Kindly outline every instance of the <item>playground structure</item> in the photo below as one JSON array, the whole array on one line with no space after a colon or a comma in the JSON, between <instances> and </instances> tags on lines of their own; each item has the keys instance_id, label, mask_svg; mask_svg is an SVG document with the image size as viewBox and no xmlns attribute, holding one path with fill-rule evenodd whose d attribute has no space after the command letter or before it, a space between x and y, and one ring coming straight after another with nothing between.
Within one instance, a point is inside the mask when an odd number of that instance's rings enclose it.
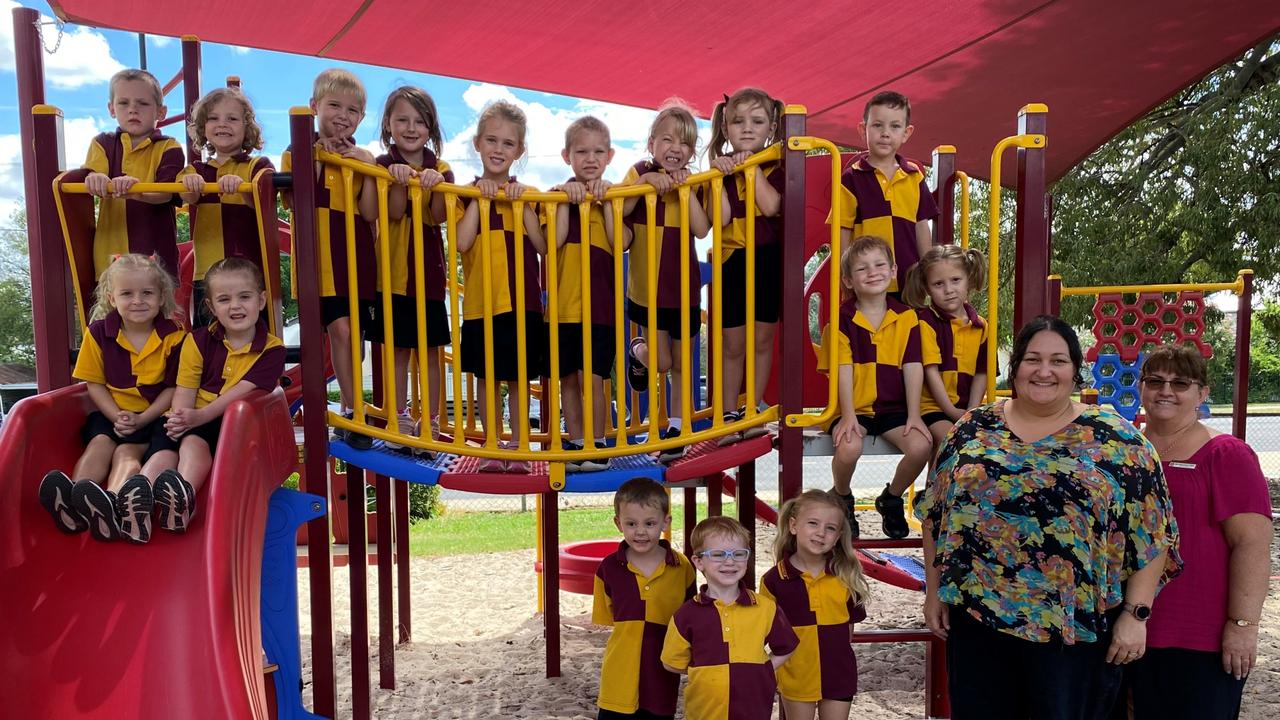
<instances>
[{"instance_id":1,"label":"playground structure","mask_svg":"<svg viewBox=\"0 0 1280 720\"><path fill-rule=\"evenodd\" d=\"M540 589L545 613L548 675L559 674L557 590L561 587L557 556L557 492L587 492L613 489L624 479L643 473L684 490L686 513L695 507L696 487L705 486L711 513L720 511L720 497L727 480L736 482L739 512L747 528L754 528L755 459L773 450L773 439L768 435L718 449L715 439L735 431L777 422L780 495L785 499L800 491L800 460L803 450L802 428L828 420L834 412L834 383L822 378L814 382L812 349L805 315L809 298L826 282L830 292L838 292L838 279L831 273L804 286L801 269L825 234L820 216L816 223L819 232L805 232L815 228L815 212L825 217L826 206L814 207L838 195L830 192L843 166L832 144L806 135L804 109L792 106L785 117L785 142L746 161L749 166L782 158L787 176L784 218L804 218L799 222L786 222L782 279L784 298L805 297L805 303L784 303L778 347L801 347L808 352L779 354L773 381L766 396L777 403L763 412L749 407L746 417L738 423L724 424L719 411L724 391L716 370L721 351L718 342L710 342L711 407L700 407L692 391L697 385L686 372L686 391L682 393L682 416L699 421L686 424L682 437L664 442L656 439L665 405L657 374L650 371L648 397L658 399L650 404L647 422L641 422L640 397L605 388L619 399L619 416L605 419L612 445L608 450L561 451L559 422L543 423L536 434L525 428L513 438L520 444L517 451L502 450L496 445L501 438L498 428L477 428L474 409L484 403L493 418L499 403L492 390L483 398L474 397L457 364L447 370L455 398L466 398L465 402L454 402L452 416L442 419L443 439L402 435L392 427L383 427L395 392L386 378L390 364L390 348L384 349L375 365L373 396L376 404L365 405L358 390L354 419L348 422L329 410L322 390L327 379L319 314L314 223L315 182L309 173L291 178L295 212L292 235L303 337L298 377L301 387L304 442L297 452L310 459L303 470L303 489L324 498L330 494L329 462L315 462L331 453L348 462L347 491L354 498L363 497L366 472L373 472L379 510L376 529L379 548L389 548L407 538L407 514L390 508L404 508L404 482L392 483L391 477L463 490L537 495L539 499L540 534L543 568ZM32 99L33 116L24 116L24 137L32 139L34 163L25 165L38 212L32 235L32 269L36 302L37 344L40 351L41 391L70 384L69 365L62 358L70 357L70 326L53 320L70 311L58 283L40 283L37 278L59 277L81 256L84 227L66 220L77 215L68 199L85 200L72 176L64 176L57 192L52 182L61 170L57 157L60 115ZM1046 107L1029 105L1019 116L1018 134L999 145L993 153L993 190L998 189L1000 161L1005 148L1017 148L1019 169L1018 198L1016 302L1015 327L1027 318L1056 307L1055 287L1048 276L1048 228L1043 209ZM308 559L311 569L313 700L317 715L334 715L333 645L328 577L331 563L329 522L321 516L308 524ZM364 510L361 502L351 502L348 528L351 551L353 700L355 717L367 717L369 701L367 599L365 594L366 554L362 551L366 541ZM394 627L400 625L400 642L410 639L407 562L399 562L399 623L392 613L393 574L392 553L384 552L378 555L380 648L394 648ZM968 177L954 170L954 148L939 147L933 159L941 218L935 230L938 243L952 241L953 185L961 184L961 206L968 205L963 189ZM341 442L328 443L328 427L344 427L378 438L435 451L431 461L417 461L379 449L358 451ZM295 167L310 167L312 119L306 110L295 110L291 120ZM859 634L859 641L927 641L931 669L937 670L941 656L937 641L923 630ZM526 474L484 474L474 471L479 458L525 459L535 463L533 472ZM372 174L378 180L382 220L385 224L385 196L388 179L379 169L322 156L320 161L340 166L348 184L360 173ZM602 473L565 474L564 462L578 455L619 459L618 468ZM927 675L926 704L931 716L945 717L945 683L933 672ZM677 445L689 445L692 449L686 458L665 468L647 458L647 453ZM651 190L618 188L605 196L617 214L623 197L644 194L652 226L655 199ZM541 385L545 393L542 404L548 418L557 418L557 379L553 377ZM1249 276L1244 274L1231 288L1241 294L1244 342L1247 349ZM34 503L26 490L14 502L24 517L10 526L39 534L29 526L37 522L25 515ZM385 652L380 659L380 682L384 688L395 685L394 652ZM682 202L688 202L688 185L703 181L710 182L716 198L722 180L717 171L694 176L682 191ZM458 338L459 298L456 276L451 276L450 290L454 339ZM413 396L419 408L424 404L422 391L427 373L441 370L418 365ZM548 258L548 302L553 304L556 290L554 251ZM565 202L563 193L530 193L522 201ZM192 81L198 73L184 71L184 94L189 98L198 97L198 85ZM715 338L720 324L719 311L712 302L708 318L708 336ZM242 652L238 662L246 677L262 677L254 669L256 662ZM458 197L475 197L478 193L467 187L442 186L437 190ZM276 191L270 177L255 181L255 190L264 199ZM184 61L190 56L198 69L198 40L184 39ZM747 398L752 396L752 335L748 332ZM1242 392L1240 378L1247 377L1247 352L1237 354L1237 362L1243 362L1244 373L1237 372L1237 394ZM591 446L590 388L586 393L587 447ZM627 325L619 321L615 347L625 347ZM57 394L44 397L51 407L61 408L69 400ZM863 547L880 548L911 545L869 540ZM753 246L747 242L748 284L752 283ZM253 595L252 579L234 594L239 599ZM719 223L714 221L713 256L719 256ZM77 264L71 275L77 279L76 290L82 290L84 275ZM532 379L525 368L518 386L526 393ZM690 264L681 262L680 273L687 283L692 281ZM156 185L139 187L137 191L171 191L175 187ZM410 193L413 206L420 210L424 197L420 191ZM719 286L718 263L712 263L711 288ZM615 256L615 279L622 277L622 253ZM36 470L29 461L18 475L26 480ZM448 259L456 264L456 250L451 229ZM807 150L825 148L829 155L805 158ZM685 343L684 367L692 367L692 349ZM834 255L838 255L839 239L837 232L828 239ZM249 698L253 709L242 716L258 717L262 708ZM687 222L682 224L682 243L691 243ZM779 383L776 379L804 377L804 383ZM993 216L992 243L998 243L999 228ZM533 443L550 444L551 450L534 450ZM258 696L257 686L250 686L245 696ZM822 408L818 415L804 414L804 409ZM695 518L686 516L686 533L691 529ZM638 409L622 418L621 407ZM382 252L382 272L386 272L387 253ZM379 298L389 310L389 295ZM243 531L255 537L256 525ZM589 286L589 275L584 269L583 284ZM967 228L961 227L961 237L967 242ZM615 303L617 315L621 321L621 303ZM64 427L78 426L77 421L67 420ZM829 304L821 311L824 317L832 310ZM530 282L517 271L518 282ZM66 353L59 355L60 343L65 343ZM725 472L736 468L736 479ZM999 254L991 252L994 267ZM1236 434L1243 435L1243 419ZM353 325L358 328L358 319L353 312ZM353 378L359 391L361 377ZM616 353L620 367L624 354ZM280 298L277 284L273 299ZM264 244L268 232L263 222ZM1237 404L1243 418L1243 402ZM810 403L815 393L822 398ZM962 214L962 224L967 222L967 214ZM998 208L998 191L993 206ZM524 295L517 292L518 304ZM201 716L194 708L192 717ZM988 374L994 384L995 373Z\"/></svg>"}]
</instances>

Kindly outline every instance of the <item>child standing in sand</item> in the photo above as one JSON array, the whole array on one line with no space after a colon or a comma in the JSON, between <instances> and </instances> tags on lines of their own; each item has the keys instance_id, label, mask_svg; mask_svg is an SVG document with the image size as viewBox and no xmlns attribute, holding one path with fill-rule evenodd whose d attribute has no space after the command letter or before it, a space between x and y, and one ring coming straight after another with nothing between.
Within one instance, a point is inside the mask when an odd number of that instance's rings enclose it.
<instances>
[{"instance_id":1,"label":"child standing in sand","mask_svg":"<svg viewBox=\"0 0 1280 720\"><path fill-rule=\"evenodd\" d=\"M615 524L625 537L617 552L605 558L599 566L594 583L592 622L614 628L606 645L601 670L598 720L625 718L674 718L679 690L679 676L661 667L657 657L673 613L693 595L696 574L688 559L660 538L671 522L669 498L664 487L649 478L634 478L621 485L615 495Z\"/></svg>"}]
</instances>

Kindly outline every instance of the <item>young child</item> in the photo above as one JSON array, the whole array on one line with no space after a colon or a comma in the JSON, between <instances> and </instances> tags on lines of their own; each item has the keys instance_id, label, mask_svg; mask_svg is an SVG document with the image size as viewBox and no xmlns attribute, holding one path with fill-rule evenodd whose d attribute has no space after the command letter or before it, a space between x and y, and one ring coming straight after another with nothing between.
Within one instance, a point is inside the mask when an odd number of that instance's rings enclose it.
<instances>
[{"instance_id":1,"label":"young child","mask_svg":"<svg viewBox=\"0 0 1280 720\"><path fill-rule=\"evenodd\" d=\"M592 623L614 627L605 648L601 669L598 720L616 720L620 718L672 718L676 712L680 678L661 667L659 657L669 621L678 608L693 595L697 575L685 555L674 551L662 536L671 523L668 491L659 483L649 478L634 478L621 485L614 496L615 524L624 535L617 552L602 560L594 582Z\"/></svg>"},{"instance_id":2,"label":"young child","mask_svg":"<svg viewBox=\"0 0 1280 720\"><path fill-rule=\"evenodd\" d=\"M854 551L842 501L828 492L810 489L782 506L774 548L775 566L763 575L760 594L775 600L792 625L801 641L787 664L778 670L779 691L787 720L833 720L848 718L853 695L857 693L857 665L850 641L854 623L864 620L869 589Z\"/></svg>"},{"instance_id":3,"label":"young child","mask_svg":"<svg viewBox=\"0 0 1280 720\"><path fill-rule=\"evenodd\" d=\"M885 534L891 538L903 538L909 533L902 496L928 463L932 448L931 436L921 417L920 407L923 379L919 324L915 311L887 294L896 272L888 242L881 237L865 236L855 238L843 251L840 264L843 287L852 295L839 308L836 327L825 327L818 365L819 371L829 372L827 357L830 342L837 342L840 415L831 430L835 451L832 461L834 491L845 504L853 536L859 536L850 482L863 448L864 435L880 436L903 453L892 481L876 499L876 510L881 514Z\"/></svg>"},{"instance_id":4,"label":"young child","mask_svg":"<svg viewBox=\"0 0 1280 720\"><path fill-rule=\"evenodd\" d=\"M175 320L177 312L173 277L153 258L130 253L115 260L100 276L92 321L84 334L73 377L85 382L95 410L90 412L80 433L85 448L70 477L59 470L50 471L41 482L39 498L59 529L70 534L89 530L97 540L112 541L122 535L139 544L148 541L153 503L151 484L133 477L145 461L165 445L163 413L169 409L178 370L178 356L185 332Z\"/></svg>"},{"instance_id":5,"label":"young child","mask_svg":"<svg viewBox=\"0 0 1280 720\"><path fill-rule=\"evenodd\" d=\"M256 390L274 391L284 370L285 349L281 340L269 333L266 321L259 317L266 304L265 282L259 268L247 259L232 257L218 261L205 273L206 296L215 322L190 334L182 346L176 389L165 429L171 443L168 448L155 453L142 469L142 480L153 479L158 524L165 530L183 534L190 525L196 506L196 495L205 482L213 464L225 409L236 400Z\"/></svg>"},{"instance_id":6,"label":"young child","mask_svg":"<svg viewBox=\"0 0 1280 720\"><path fill-rule=\"evenodd\" d=\"M557 297L559 368L562 408L569 439L564 442L564 449L582 449L585 439L584 416L584 322L591 325L592 431L596 448L608 447L605 438L606 399L602 381L611 376L615 361L614 274L613 250L616 243L622 251L630 244L631 231L625 224L615 229L612 206L599 201L612 184L601 177L614 155L607 126L596 117L586 116L574 121L566 131L563 158L573 171L573 178L552 189L564 191L571 202L557 205L556 229L558 293ZM584 202L589 192L592 198L588 220L589 251L583 252L579 206L571 204ZM566 470L604 470L610 466L608 458L568 461ZM581 269L584 262L590 263L590 318L583 318L583 291Z\"/></svg>"},{"instance_id":7,"label":"young child","mask_svg":"<svg viewBox=\"0 0 1280 720\"><path fill-rule=\"evenodd\" d=\"M686 720L711 720L728 717L737 720L766 720L772 717L776 684L775 671L786 661L800 642L790 624L772 599L749 590L741 582L751 561L750 534L734 518L710 517L697 524L691 536L693 565L707 578L700 591L677 610L668 627L661 655L662 665L672 672L688 673L684 707Z\"/></svg>"},{"instance_id":8,"label":"young child","mask_svg":"<svg viewBox=\"0 0 1280 720\"><path fill-rule=\"evenodd\" d=\"M908 275L903 295L905 301L917 310L920 326L925 393L921 401L922 420L929 429L935 447L940 446L948 431L967 409L981 405L986 391L987 339L986 324L968 300L972 294L982 291L986 281L987 261L980 251L949 244L932 247Z\"/></svg>"},{"instance_id":9,"label":"young child","mask_svg":"<svg viewBox=\"0 0 1280 720\"><path fill-rule=\"evenodd\" d=\"M842 205L839 219L828 215L827 223L840 222L842 247L855 236L872 235L889 239L897 271L888 290L896 296L905 284L907 273L933 244L929 222L939 214L921 167L903 158L897 153L913 132L909 100L899 92L885 91L876 94L867 102L858 132L866 138L867 152L855 156L841 175Z\"/></svg>"},{"instance_id":10,"label":"young child","mask_svg":"<svg viewBox=\"0 0 1280 720\"><path fill-rule=\"evenodd\" d=\"M519 429L529 421L528 393L517 387L519 352L524 354L529 379L541 375L545 361L546 329L544 321L538 256L547 250L537 213L530 203L524 206L522 218L515 216L513 203L496 200L489 205L489 255L483 253L478 200L470 200L458 222L457 236L467 291L463 299L463 323L461 329L461 368L477 378L477 399L486 431L501 432L501 393L496 391L498 417L487 417L486 382L506 382L511 403L510 420L513 440L502 445L514 449ZM518 182L510 172L514 162L524 155L527 122L523 111L510 102L498 100L488 105L481 113L473 143L483 167L483 175L474 182L485 198L494 199L501 190L509 202L518 199L529 187ZM524 237L521 260L524 268L525 338L518 338L515 232L517 222L523 223ZM529 472L529 463L485 458L479 468L487 472ZM487 346L484 333L484 302L486 292L490 298L493 315L493 347ZM488 378L485 366L486 352L493 355L494 377ZM480 263L489 262L489 287L485 287Z\"/></svg>"},{"instance_id":11,"label":"young child","mask_svg":"<svg viewBox=\"0 0 1280 720\"><path fill-rule=\"evenodd\" d=\"M420 426L407 414L408 368L411 352L418 349L416 253L413 210L408 200L408 183L415 182L428 191L442 182L454 183L454 172L439 156L443 141L436 105L425 89L402 85L388 96L382 117L381 140L388 152L375 160L388 170L397 182L388 190L388 217L390 229L391 278L378 280L380 292L389 281L392 292L393 339L398 426L400 433L417 436ZM432 426L431 438L437 437L441 379L439 369L440 348L451 343L450 325L445 306L446 273L441 228L446 213L444 193L423 194L422 241L423 286L426 330L427 402L421 414ZM384 315L380 296L374 303L375 319L366 334L372 342L384 342ZM387 442L391 449L405 449L402 444Z\"/></svg>"},{"instance_id":12,"label":"young child","mask_svg":"<svg viewBox=\"0 0 1280 720\"><path fill-rule=\"evenodd\" d=\"M371 174L355 181L354 198L346 198L340 167L317 163L318 175L316 233L319 248L321 311L329 339L332 365L340 389L341 413L350 420L354 404L353 373L359 369L359 358L353 358L351 348L350 296L356 294L362 332L368 330L374 322L374 291L377 272L373 234L370 225L377 217L377 187ZM366 97L364 86L354 74L342 69L328 69L315 78L310 106L317 116L317 149L368 163L374 163L373 154L356 144L353 135L365 115ZM335 430L334 436L356 449L369 449L373 439L359 433ZM355 258L347 255L345 216L346 212L358 212L355 222ZM348 287L348 265L353 261L358 269L356 288ZM282 172L292 171L291 150L286 150L282 157ZM291 201L291 194L285 192L283 199L287 208Z\"/></svg>"},{"instance_id":13,"label":"young child","mask_svg":"<svg viewBox=\"0 0 1280 720\"><path fill-rule=\"evenodd\" d=\"M183 150L175 140L160 133L156 125L166 114L162 88L154 76L145 70L127 69L114 74L110 82L109 113L120 125L114 132L98 134L92 141L83 168L89 171L85 181L89 193L101 199L94 239L94 273L100 276L117 256L128 253L157 257L164 270L175 276L178 270L174 197L172 193L127 194L130 188L140 182L174 182L185 165Z\"/></svg>"},{"instance_id":14,"label":"young child","mask_svg":"<svg viewBox=\"0 0 1280 720\"><path fill-rule=\"evenodd\" d=\"M655 237L649 237L647 206L636 198L629 198L624 205L625 219L633 233L629 268L627 318L648 333L649 271L649 245L654 244L657 320L654 337L648 338L637 335L630 343L628 353L628 380L633 390L642 392L648 389L648 364L655 361L658 374L672 373L668 425L661 435L663 440L679 437L682 427L683 369L680 364L681 342L695 342L701 323L699 274L694 240L705 236L711 228L701 201L703 188L698 188L688 205L689 239L688 248L689 286L687 290L689 337L685 338L681 329L680 204L676 187L690 177L689 163L694 156L697 142L697 126L692 110L681 100L673 98L665 102L651 126L647 147L652 159L639 162L628 170L622 185L646 183L657 189ZM659 458L664 463L684 457L684 445L661 451Z\"/></svg>"},{"instance_id":15,"label":"young child","mask_svg":"<svg viewBox=\"0 0 1280 720\"><path fill-rule=\"evenodd\" d=\"M195 145L209 155L209 159L194 162L183 170L180 179L188 190L180 196L190 206L191 234L195 259L191 316L196 327L208 325L213 319L205 299L202 281L209 267L224 257L244 257L254 263L264 275L266 266L252 192L239 192L241 183L251 182L258 172L275 167L266 156L253 157L251 153L263 148L261 129L248 98L237 88L224 87L213 90L195 104L188 122L188 132ZM220 193L203 194L204 183L218 184Z\"/></svg>"},{"instance_id":16,"label":"young child","mask_svg":"<svg viewBox=\"0 0 1280 720\"><path fill-rule=\"evenodd\" d=\"M746 182L743 174L731 175L735 167L776 141L784 103L755 88L742 88L714 107L711 121L712 133L709 151L711 166L727 175L722 197L722 283L720 297L723 332L723 416L726 423L743 419L746 408L740 409L738 398L744 384L746 343ZM754 277L754 339L755 378L754 397L745 398L750 408L758 407L770 374L774 341L781 305L781 213L785 174L779 161L750 169L755 176L754 204L756 208L754 235L755 254ZM742 432L721 437L721 445L768 432L761 426Z\"/></svg>"}]
</instances>

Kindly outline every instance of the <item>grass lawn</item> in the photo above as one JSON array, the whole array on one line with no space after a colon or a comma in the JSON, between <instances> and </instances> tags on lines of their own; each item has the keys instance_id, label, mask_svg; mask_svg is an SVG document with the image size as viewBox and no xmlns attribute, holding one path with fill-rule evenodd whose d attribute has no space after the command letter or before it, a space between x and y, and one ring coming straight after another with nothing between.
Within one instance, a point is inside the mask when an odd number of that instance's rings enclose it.
<instances>
[{"instance_id":1,"label":"grass lawn","mask_svg":"<svg viewBox=\"0 0 1280 720\"><path fill-rule=\"evenodd\" d=\"M536 545L536 516L533 511L523 512L480 512L452 513L413 524L410 530L410 555L426 557L474 553L496 552L532 548ZM561 509L559 516L559 535L561 544L585 540L621 539L621 535L614 525L612 507ZM673 519L673 534L677 535L683 531L682 510L677 505ZM736 516L736 506L731 502L725 502L721 511L727 516ZM698 504L698 518L705 518L707 513L705 504Z\"/></svg>"}]
</instances>

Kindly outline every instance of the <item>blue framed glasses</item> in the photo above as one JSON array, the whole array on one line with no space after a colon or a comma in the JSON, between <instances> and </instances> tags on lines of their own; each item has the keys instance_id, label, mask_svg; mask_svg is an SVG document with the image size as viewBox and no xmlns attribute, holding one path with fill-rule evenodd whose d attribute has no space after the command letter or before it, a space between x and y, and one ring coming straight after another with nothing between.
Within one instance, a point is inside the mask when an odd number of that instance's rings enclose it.
<instances>
[{"instance_id":1,"label":"blue framed glasses","mask_svg":"<svg viewBox=\"0 0 1280 720\"><path fill-rule=\"evenodd\" d=\"M734 550L709 550L698 553L699 556L717 563L722 563L731 559L735 561L744 562L752 555L750 549L736 549Z\"/></svg>"}]
</instances>

